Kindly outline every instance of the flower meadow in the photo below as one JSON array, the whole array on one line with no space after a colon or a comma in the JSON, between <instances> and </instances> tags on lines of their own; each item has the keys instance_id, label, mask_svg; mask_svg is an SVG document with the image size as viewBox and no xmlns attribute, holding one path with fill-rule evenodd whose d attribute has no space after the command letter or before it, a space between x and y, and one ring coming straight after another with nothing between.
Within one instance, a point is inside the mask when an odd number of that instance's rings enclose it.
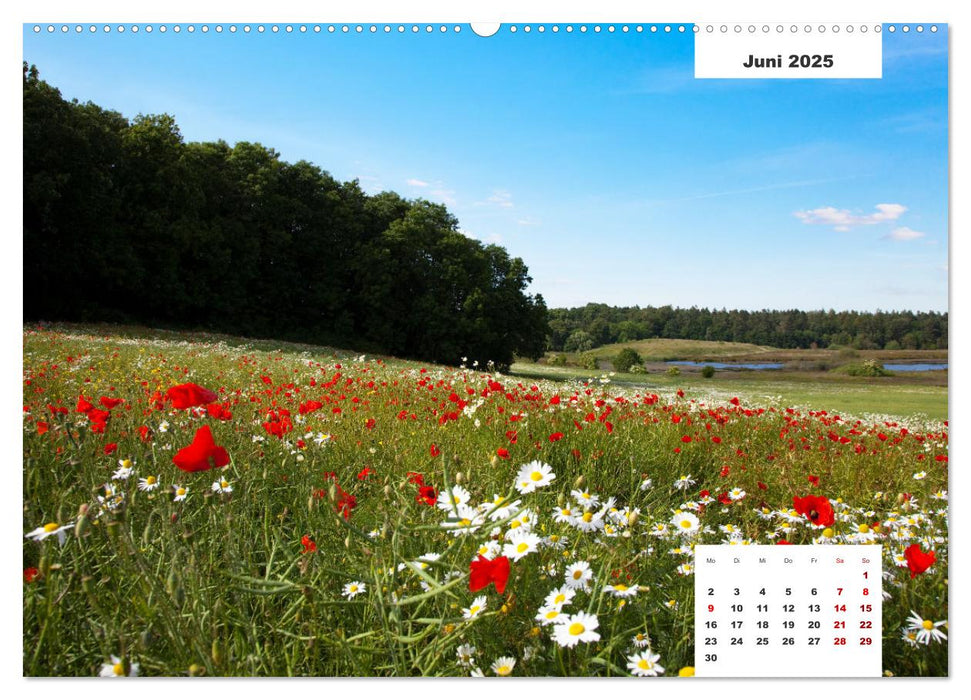
<instances>
[{"instance_id":1,"label":"flower meadow","mask_svg":"<svg viewBox=\"0 0 971 700\"><path fill-rule=\"evenodd\" d=\"M693 551L695 544L884 545L883 659L886 676L947 675L948 426L944 423L863 420L819 410L613 385L607 376L583 383L541 382L503 375L474 360L454 369L296 345L277 350L192 336L158 341L99 335L75 328L24 330L23 421L23 671L28 676L691 676L693 672Z\"/></svg>"}]
</instances>

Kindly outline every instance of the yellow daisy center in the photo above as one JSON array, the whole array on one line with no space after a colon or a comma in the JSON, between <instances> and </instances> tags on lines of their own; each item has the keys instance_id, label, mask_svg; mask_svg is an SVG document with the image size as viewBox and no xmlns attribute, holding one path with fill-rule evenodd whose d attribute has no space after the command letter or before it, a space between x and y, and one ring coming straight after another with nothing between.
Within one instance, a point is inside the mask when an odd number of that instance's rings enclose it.
<instances>
[{"instance_id":1,"label":"yellow daisy center","mask_svg":"<svg viewBox=\"0 0 971 700\"><path fill-rule=\"evenodd\" d=\"M54 531L58 529L59 525L56 523L52 522L44 525L43 528L45 532L49 533Z\"/></svg>"},{"instance_id":2,"label":"yellow daisy center","mask_svg":"<svg viewBox=\"0 0 971 700\"><path fill-rule=\"evenodd\" d=\"M120 466L124 468L130 468L132 464L130 459L125 459L121 461L121 465Z\"/></svg>"},{"instance_id":3,"label":"yellow daisy center","mask_svg":"<svg viewBox=\"0 0 971 700\"><path fill-rule=\"evenodd\" d=\"M522 523L518 520L515 520L510 523L510 529L515 529L521 526Z\"/></svg>"},{"instance_id":4,"label":"yellow daisy center","mask_svg":"<svg viewBox=\"0 0 971 700\"><path fill-rule=\"evenodd\" d=\"M628 589L627 585L622 584L618 584L614 586L615 590L622 592L627 591Z\"/></svg>"},{"instance_id":5,"label":"yellow daisy center","mask_svg":"<svg viewBox=\"0 0 971 700\"><path fill-rule=\"evenodd\" d=\"M581 634L585 631L585 627L579 622L574 622L576 623L571 624L568 631L569 631L570 635L577 636Z\"/></svg>"},{"instance_id":6,"label":"yellow daisy center","mask_svg":"<svg viewBox=\"0 0 971 700\"><path fill-rule=\"evenodd\" d=\"M351 585L349 588L349 592L357 592L358 588L356 585Z\"/></svg>"},{"instance_id":7,"label":"yellow daisy center","mask_svg":"<svg viewBox=\"0 0 971 700\"><path fill-rule=\"evenodd\" d=\"M579 569L577 569L572 573L572 577L576 580L579 580L583 575L583 570Z\"/></svg>"},{"instance_id":8,"label":"yellow daisy center","mask_svg":"<svg viewBox=\"0 0 971 700\"><path fill-rule=\"evenodd\" d=\"M832 538L834 533L833 529L826 527L823 531L823 536L827 538Z\"/></svg>"},{"instance_id":9,"label":"yellow daisy center","mask_svg":"<svg viewBox=\"0 0 971 700\"><path fill-rule=\"evenodd\" d=\"M538 481L542 480L543 476L542 472L538 471L534 471L530 474L530 478L534 481Z\"/></svg>"},{"instance_id":10,"label":"yellow daisy center","mask_svg":"<svg viewBox=\"0 0 971 700\"><path fill-rule=\"evenodd\" d=\"M866 524L861 524L858 529L858 530L861 534L865 534L869 532L870 527Z\"/></svg>"},{"instance_id":11,"label":"yellow daisy center","mask_svg":"<svg viewBox=\"0 0 971 700\"><path fill-rule=\"evenodd\" d=\"M124 674L124 669L123 664L120 662L113 665L112 670L116 676L120 676Z\"/></svg>"},{"instance_id":12,"label":"yellow daisy center","mask_svg":"<svg viewBox=\"0 0 971 700\"><path fill-rule=\"evenodd\" d=\"M221 488L225 489L226 488L229 486L229 482L228 481L222 480L220 483Z\"/></svg>"},{"instance_id":13,"label":"yellow daisy center","mask_svg":"<svg viewBox=\"0 0 971 700\"><path fill-rule=\"evenodd\" d=\"M679 677L691 677L695 675L695 671L694 667L687 666L679 670Z\"/></svg>"},{"instance_id":14,"label":"yellow daisy center","mask_svg":"<svg viewBox=\"0 0 971 700\"><path fill-rule=\"evenodd\" d=\"M157 481L156 477L152 476L148 476L145 481L147 485L154 485Z\"/></svg>"},{"instance_id":15,"label":"yellow daisy center","mask_svg":"<svg viewBox=\"0 0 971 700\"><path fill-rule=\"evenodd\" d=\"M555 597L554 602L555 604L559 604L565 602L566 598L565 594L561 593Z\"/></svg>"},{"instance_id":16,"label":"yellow daisy center","mask_svg":"<svg viewBox=\"0 0 971 700\"><path fill-rule=\"evenodd\" d=\"M690 520L685 519L681 521L680 526L685 529L689 529L693 526Z\"/></svg>"},{"instance_id":17,"label":"yellow daisy center","mask_svg":"<svg viewBox=\"0 0 971 700\"><path fill-rule=\"evenodd\" d=\"M501 665L496 670L497 675L502 676L508 676L511 672L511 668L507 665Z\"/></svg>"},{"instance_id":18,"label":"yellow daisy center","mask_svg":"<svg viewBox=\"0 0 971 700\"><path fill-rule=\"evenodd\" d=\"M583 514L582 519L584 522L588 523L592 521L593 515L592 513L588 511Z\"/></svg>"},{"instance_id":19,"label":"yellow daisy center","mask_svg":"<svg viewBox=\"0 0 971 700\"><path fill-rule=\"evenodd\" d=\"M925 620L922 622L922 626L925 630L929 630L933 629L934 625L932 621L930 620Z\"/></svg>"},{"instance_id":20,"label":"yellow daisy center","mask_svg":"<svg viewBox=\"0 0 971 700\"><path fill-rule=\"evenodd\" d=\"M559 611L553 610L547 612L545 616L547 620L552 620L559 616Z\"/></svg>"},{"instance_id":21,"label":"yellow daisy center","mask_svg":"<svg viewBox=\"0 0 971 700\"><path fill-rule=\"evenodd\" d=\"M186 489L183 487L181 487L176 490L177 495L181 496L186 494Z\"/></svg>"},{"instance_id":22,"label":"yellow daisy center","mask_svg":"<svg viewBox=\"0 0 971 700\"><path fill-rule=\"evenodd\" d=\"M653 668L653 663L647 660L642 658L638 662L637 666L641 669L645 670L649 670Z\"/></svg>"},{"instance_id":23,"label":"yellow daisy center","mask_svg":"<svg viewBox=\"0 0 971 700\"><path fill-rule=\"evenodd\" d=\"M529 546L527 542L522 542L517 545L516 549L517 553L522 553L526 552L529 548Z\"/></svg>"},{"instance_id":24,"label":"yellow daisy center","mask_svg":"<svg viewBox=\"0 0 971 700\"><path fill-rule=\"evenodd\" d=\"M475 614L480 610L480 606L475 605L477 606L471 606L470 609L470 614L474 615Z\"/></svg>"}]
</instances>

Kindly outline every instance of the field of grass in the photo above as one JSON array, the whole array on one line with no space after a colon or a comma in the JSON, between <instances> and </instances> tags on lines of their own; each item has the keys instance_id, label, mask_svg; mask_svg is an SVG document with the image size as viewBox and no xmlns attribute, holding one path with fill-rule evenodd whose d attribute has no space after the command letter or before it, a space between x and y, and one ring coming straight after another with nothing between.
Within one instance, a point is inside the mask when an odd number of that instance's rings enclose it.
<instances>
[{"instance_id":1,"label":"field of grass","mask_svg":"<svg viewBox=\"0 0 971 700\"><path fill-rule=\"evenodd\" d=\"M741 356L749 357L773 351L774 348L746 343L738 343L723 341L706 341L654 338L600 346L589 351L598 358L610 358L626 347L636 350L646 362L665 361L671 359L695 360L716 359L726 359Z\"/></svg>"},{"instance_id":2,"label":"field of grass","mask_svg":"<svg viewBox=\"0 0 971 700\"><path fill-rule=\"evenodd\" d=\"M115 328L24 328L23 439L23 673L29 676L142 675L181 676L688 675L694 665L692 548L697 544L883 544L883 662L887 675L947 675L947 544L948 427L930 414L867 418L847 408L847 418L817 407L848 389L781 387L758 383L731 394L743 384L638 374L638 385L597 373L585 380L547 366L513 367L518 375L501 375L485 367L450 368L283 343ZM825 499L826 509L809 512L793 499L810 495ZM895 386L883 399L906 408ZM528 377L531 368L558 379Z\"/></svg>"},{"instance_id":3,"label":"field of grass","mask_svg":"<svg viewBox=\"0 0 971 700\"><path fill-rule=\"evenodd\" d=\"M774 371L767 372L734 372L718 371L712 378L704 379L698 371L687 371L675 377L659 370L646 375L615 373L611 378L615 384L662 392L682 389L695 395L717 397L721 401L736 396L745 397L747 402L765 405L810 407L859 417L872 416L888 416L900 420L918 420L945 421L948 417L948 392L945 372L901 373L893 377L852 377L835 373ZM586 370L574 367L560 367L519 361L512 366L512 373L517 376L558 381L595 379L604 373L599 370Z\"/></svg>"}]
</instances>

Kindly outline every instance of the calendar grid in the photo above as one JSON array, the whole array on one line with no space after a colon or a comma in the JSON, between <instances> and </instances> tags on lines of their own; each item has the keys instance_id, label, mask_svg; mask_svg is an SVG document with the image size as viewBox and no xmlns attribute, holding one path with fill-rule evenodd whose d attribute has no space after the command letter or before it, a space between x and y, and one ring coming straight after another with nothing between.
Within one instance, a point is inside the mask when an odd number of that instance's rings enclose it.
<instances>
[{"instance_id":1,"label":"calendar grid","mask_svg":"<svg viewBox=\"0 0 971 700\"><path fill-rule=\"evenodd\" d=\"M695 612L696 675L714 677L874 677L882 674L882 598L881 545L866 545L847 547L753 545L749 546L701 545L696 547Z\"/></svg>"}]
</instances>

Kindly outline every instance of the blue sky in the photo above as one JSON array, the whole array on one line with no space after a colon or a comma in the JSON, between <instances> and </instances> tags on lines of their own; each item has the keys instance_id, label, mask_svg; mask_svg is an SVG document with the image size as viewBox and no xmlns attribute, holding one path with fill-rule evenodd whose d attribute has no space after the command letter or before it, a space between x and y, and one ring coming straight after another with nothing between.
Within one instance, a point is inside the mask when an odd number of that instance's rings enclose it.
<instances>
[{"instance_id":1,"label":"blue sky","mask_svg":"<svg viewBox=\"0 0 971 700\"><path fill-rule=\"evenodd\" d=\"M309 159L343 181L357 178L368 193L386 189L447 204L468 236L502 245L525 260L534 279L530 292L541 293L552 307L584 304L701 306L719 308L948 309L947 32L884 34L884 77L880 80L694 80L692 33L501 32L487 39L463 32L348 34L110 33L36 33L24 27L24 57L66 95L125 113L173 113L186 140L258 141L277 150L285 160Z\"/></svg>"}]
</instances>

